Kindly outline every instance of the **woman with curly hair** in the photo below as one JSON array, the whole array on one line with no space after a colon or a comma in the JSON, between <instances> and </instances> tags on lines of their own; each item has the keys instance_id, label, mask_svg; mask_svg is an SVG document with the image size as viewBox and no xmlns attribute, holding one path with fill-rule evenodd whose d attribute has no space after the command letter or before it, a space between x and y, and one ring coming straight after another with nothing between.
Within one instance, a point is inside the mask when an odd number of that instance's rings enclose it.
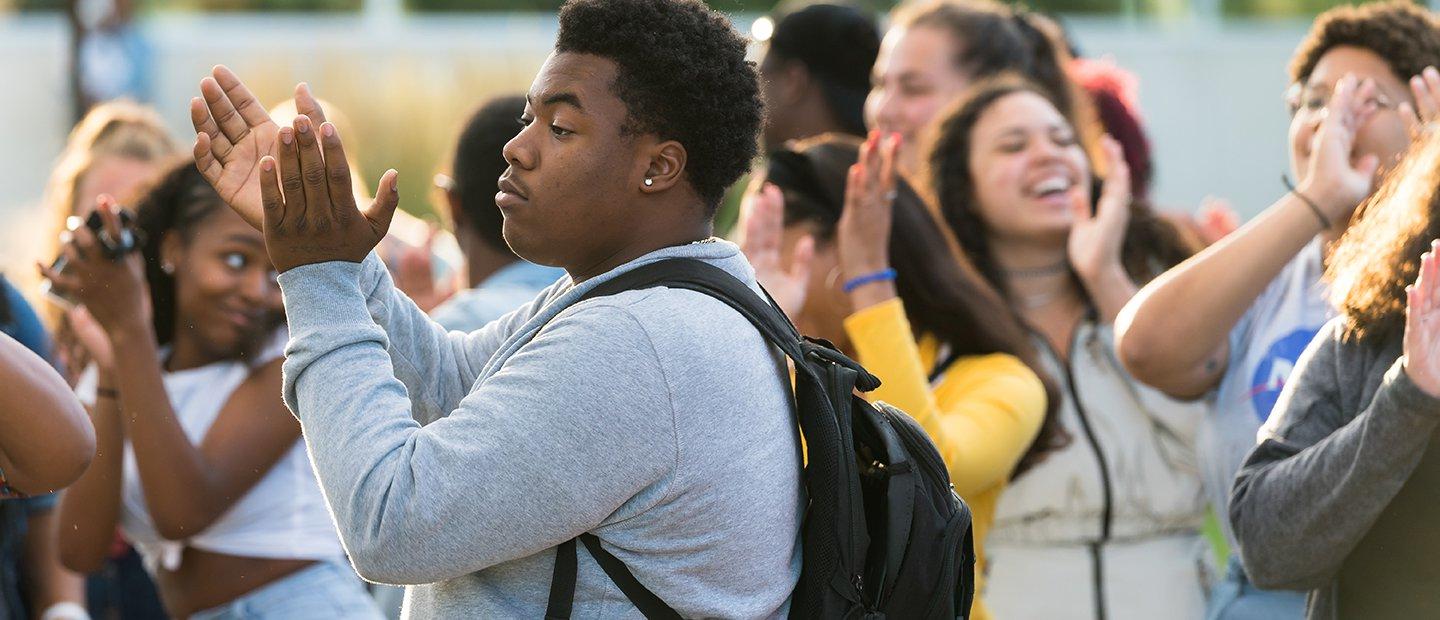
<instances>
[{"instance_id":1,"label":"woman with curly hair","mask_svg":"<svg viewBox=\"0 0 1440 620\"><path fill-rule=\"evenodd\" d=\"M1289 152L1296 185L1245 227L1154 281L1137 295L1118 321L1118 349L1123 363L1141 380L1178 398L1214 400L1214 412L1202 422L1199 446L1208 499L1218 514L1225 514L1232 480L1285 386L1299 356L1334 310L1326 302L1322 276L1331 246L1344 234L1355 210L1406 148L1422 120L1437 119L1440 97L1440 17L1407 1L1338 7L1321 15L1293 56L1287 101L1291 111ZM1225 581L1218 586L1211 605L1212 617L1228 619L1300 617L1304 602L1297 593L1258 591L1248 580L1238 556L1232 556ZM1220 520L1232 550L1236 541L1225 519Z\"/></svg>"},{"instance_id":2,"label":"woman with curly hair","mask_svg":"<svg viewBox=\"0 0 1440 620\"><path fill-rule=\"evenodd\" d=\"M984 598L995 617L1196 618L1205 604L1196 562L1203 505L1191 442L1204 405L1180 403L1138 384L1114 360L1110 323L1139 285L1190 254L1175 228L1131 196L1129 176L1120 148L1111 138L1103 140L1106 161L1093 163L1079 143L1077 124L1040 86L1013 75L975 85L942 116L928 149L927 189L968 259L1031 330L1044 369L1061 383L1060 424L1075 440L1014 479L1000 498L986 548L989 572ZM1102 182L1095 171L1102 164L1108 172Z\"/></svg>"},{"instance_id":3,"label":"woman with curly hair","mask_svg":"<svg viewBox=\"0 0 1440 620\"><path fill-rule=\"evenodd\" d=\"M1334 248L1326 274L1338 317L1328 322L1306 349L1262 433L1260 444L1250 453L1233 486L1230 517L1249 576L1261 587L1309 590L1308 618L1431 618L1440 607L1440 538L1433 534L1440 507L1434 492L1440 481L1440 451L1433 450L1440 427L1440 218L1440 132L1430 128Z\"/></svg>"}]
</instances>

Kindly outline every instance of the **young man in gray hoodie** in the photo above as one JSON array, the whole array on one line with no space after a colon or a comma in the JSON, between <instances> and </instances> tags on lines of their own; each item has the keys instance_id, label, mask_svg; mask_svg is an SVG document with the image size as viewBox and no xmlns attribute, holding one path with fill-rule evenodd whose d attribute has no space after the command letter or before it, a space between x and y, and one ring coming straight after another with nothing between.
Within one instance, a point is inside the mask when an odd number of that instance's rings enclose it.
<instances>
[{"instance_id":1,"label":"young man in gray hoodie","mask_svg":"<svg viewBox=\"0 0 1440 620\"><path fill-rule=\"evenodd\" d=\"M383 235L398 201L393 170L382 177L375 204L362 212L355 205L339 137L303 86L296 88L302 114L292 126L277 127L234 75L220 66L192 105L198 166L236 210L263 229L284 297L291 333L285 366L284 398L300 420L317 475L358 573L373 581L409 585L405 609L420 617L541 617L546 608L557 545L589 531L650 590L683 616L758 617L784 615L800 569L801 462L785 364L746 320L721 302L694 292L664 287L575 302L591 288L633 267L670 257L696 258L719 267L755 288L754 271L734 245L711 238L711 219L724 189L738 178L753 157L761 115L755 73L744 58L745 44L725 19L696 0L571 0L561 11L557 45L532 85L518 134L503 150L510 167L499 181L505 238L519 256L569 273L522 309L474 333L445 333L398 291L371 250ZM574 614L578 617L630 617L638 612L586 552L580 551Z\"/></svg>"}]
</instances>

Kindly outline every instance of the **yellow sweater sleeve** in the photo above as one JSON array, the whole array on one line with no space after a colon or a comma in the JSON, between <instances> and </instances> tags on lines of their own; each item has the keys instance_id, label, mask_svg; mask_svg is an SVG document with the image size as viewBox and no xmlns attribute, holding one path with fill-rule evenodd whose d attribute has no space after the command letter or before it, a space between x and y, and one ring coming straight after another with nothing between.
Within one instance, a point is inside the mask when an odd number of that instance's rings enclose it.
<instances>
[{"instance_id":1,"label":"yellow sweater sleeve","mask_svg":"<svg viewBox=\"0 0 1440 620\"><path fill-rule=\"evenodd\" d=\"M958 493L967 498L1006 480L1038 434L1047 404L1043 384L1031 369L1013 355L997 354L962 357L946 369L936 389L932 390L929 379L930 366L923 357L899 298L860 311L847 318L844 325L861 363L884 384L869 397L887 402L907 412L925 429L939 449Z\"/></svg>"}]
</instances>

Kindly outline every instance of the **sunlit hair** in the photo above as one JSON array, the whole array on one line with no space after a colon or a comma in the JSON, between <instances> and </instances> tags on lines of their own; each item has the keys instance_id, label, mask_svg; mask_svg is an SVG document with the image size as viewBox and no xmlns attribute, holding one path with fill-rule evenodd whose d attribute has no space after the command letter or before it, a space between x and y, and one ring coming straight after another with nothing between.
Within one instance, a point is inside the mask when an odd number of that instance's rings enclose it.
<instances>
[{"instance_id":1,"label":"sunlit hair","mask_svg":"<svg viewBox=\"0 0 1440 620\"><path fill-rule=\"evenodd\" d=\"M1380 341L1402 333L1405 317L1406 294L1404 290L1417 276L1421 254L1428 250L1431 240L1440 238L1440 193L1436 190L1440 179L1440 131L1431 128L1418 138L1404 158L1387 176L1381 188L1365 204L1331 254L1326 276L1331 285L1330 296L1344 323L1343 332L1346 339Z\"/></svg>"},{"instance_id":2,"label":"sunlit hair","mask_svg":"<svg viewBox=\"0 0 1440 620\"><path fill-rule=\"evenodd\" d=\"M59 235L65 228L66 219L77 211L81 205L76 204L78 188L98 162L113 158L158 163L179 153L178 147L153 109L126 100L119 100L97 105L73 128L46 184L43 205L44 231L36 260L47 263L60 254ZM62 310L53 304L42 304L37 309L62 346L74 340ZM71 360L71 364L83 364L84 360ZM124 202L131 197L117 196ZM26 287L39 283L25 282ZM34 269L18 271L23 274Z\"/></svg>"}]
</instances>

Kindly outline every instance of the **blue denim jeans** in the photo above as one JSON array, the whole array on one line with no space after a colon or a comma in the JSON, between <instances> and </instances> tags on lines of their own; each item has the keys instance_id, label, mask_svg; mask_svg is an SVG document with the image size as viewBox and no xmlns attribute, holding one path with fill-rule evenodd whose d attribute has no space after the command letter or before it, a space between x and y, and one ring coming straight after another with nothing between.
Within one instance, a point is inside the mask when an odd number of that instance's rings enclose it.
<instances>
[{"instance_id":1,"label":"blue denim jeans","mask_svg":"<svg viewBox=\"0 0 1440 620\"><path fill-rule=\"evenodd\" d=\"M348 564L342 561L318 563L264 586L230 602L193 614L190 620L274 620L289 619L304 620L337 618L365 620L382 620L383 617L360 580Z\"/></svg>"},{"instance_id":2,"label":"blue denim jeans","mask_svg":"<svg viewBox=\"0 0 1440 620\"><path fill-rule=\"evenodd\" d=\"M1208 620L1301 620L1305 615L1306 593L1290 591L1271 591L1258 589L1250 583L1238 558L1233 556L1229 560L1226 577L1213 590L1207 615Z\"/></svg>"}]
</instances>

